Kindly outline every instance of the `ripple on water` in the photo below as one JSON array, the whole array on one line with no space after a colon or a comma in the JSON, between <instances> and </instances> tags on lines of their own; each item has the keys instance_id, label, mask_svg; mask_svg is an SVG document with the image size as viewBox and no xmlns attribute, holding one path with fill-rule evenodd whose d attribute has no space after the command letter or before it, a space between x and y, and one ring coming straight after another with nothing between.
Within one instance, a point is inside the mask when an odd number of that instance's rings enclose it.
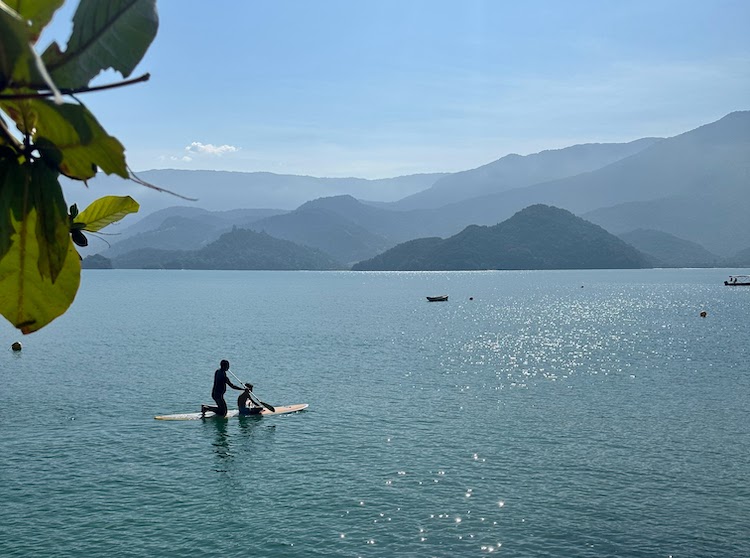
<instances>
[{"instance_id":1,"label":"ripple on water","mask_svg":"<svg viewBox=\"0 0 750 558\"><path fill-rule=\"evenodd\" d=\"M712 271L586 272L443 274L128 273L92 273L70 312L24 344L24 354L0 361L0 556L55 556L243 554L274 556L469 556L487 554L575 556L674 555L750 556L746 528L749 519L747 399L750 387L746 366L750 345L736 329L750 311L750 296L713 288ZM254 421L217 421L159 424L153 414L189 410L208 398L209 381L220 355L229 355L235 373L252 381L270 403L310 402L307 413ZM439 306L424 303L424 292L450 292L450 302ZM30 385L47 385L45 403ZM706 308L710 317L700 320L697 309Z\"/></svg>"}]
</instances>

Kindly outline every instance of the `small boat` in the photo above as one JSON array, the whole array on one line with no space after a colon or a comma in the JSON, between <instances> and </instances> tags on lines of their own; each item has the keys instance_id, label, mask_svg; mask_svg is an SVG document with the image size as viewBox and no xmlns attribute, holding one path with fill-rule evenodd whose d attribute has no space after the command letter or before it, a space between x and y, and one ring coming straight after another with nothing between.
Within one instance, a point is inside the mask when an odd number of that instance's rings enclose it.
<instances>
[{"instance_id":1,"label":"small boat","mask_svg":"<svg viewBox=\"0 0 750 558\"><path fill-rule=\"evenodd\" d=\"M735 275L729 277L729 280L723 282L725 286L750 286L750 276L746 275Z\"/></svg>"},{"instance_id":2,"label":"small boat","mask_svg":"<svg viewBox=\"0 0 750 558\"><path fill-rule=\"evenodd\" d=\"M442 295L438 296L428 296L426 297L428 302L440 302L447 301L448 299L448 295Z\"/></svg>"}]
</instances>

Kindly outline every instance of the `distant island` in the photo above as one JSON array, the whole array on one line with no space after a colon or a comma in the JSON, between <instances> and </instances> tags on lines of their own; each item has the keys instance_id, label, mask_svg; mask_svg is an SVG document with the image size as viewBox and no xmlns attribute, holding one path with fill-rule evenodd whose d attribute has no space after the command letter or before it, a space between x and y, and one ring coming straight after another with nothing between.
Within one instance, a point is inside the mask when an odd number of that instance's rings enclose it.
<instances>
[{"instance_id":1,"label":"distant island","mask_svg":"<svg viewBox=\"0 0 750 558\"><path fill-rule=\"evenodd\" d=\"M653 267L648 257L600 227L582 219L565 210L537 203L520 211L507 220L494 226L470 226L448 239L431 238L419 239L401 244L371 259L356 264L352 270L491 270L582 269L621 269Z\"/></svg>"}]
</instances>

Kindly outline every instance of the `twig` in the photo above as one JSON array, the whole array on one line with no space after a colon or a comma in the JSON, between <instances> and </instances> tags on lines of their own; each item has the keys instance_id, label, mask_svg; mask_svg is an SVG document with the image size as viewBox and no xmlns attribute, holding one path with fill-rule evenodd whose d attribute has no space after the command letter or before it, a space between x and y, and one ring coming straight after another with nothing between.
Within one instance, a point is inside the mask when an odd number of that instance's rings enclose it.
<instances>
[{"instance_id":1,"label":"twig","mask_svg":"<svg viewBox=\"0 0 750 558\"><path fill-rule=\"evenodd\" d=\"M85 93L121 87L150 80L150 74L147 73L139 77L114 83L99 86L75 88L65 88L59 89L59 93L63 95L71 95L79 93ZM34 93L0 94L0 100L16 100L42 98L55 97L54 91L42 89Z\"/></svg>"},{"instance_id":2,"label":"twig","mask_svg":"<svg viewBox=\"0 0 750 558\"><path fill-rule=\"evenodd\" d=\"M191 198L163 188L156 186L145 181L139 177L128 167L128 171L130 176L130 180L138 184L160 192L167 193L183 199L189 201L197 201L197 198Z\"/></svg>"}]
</instances>

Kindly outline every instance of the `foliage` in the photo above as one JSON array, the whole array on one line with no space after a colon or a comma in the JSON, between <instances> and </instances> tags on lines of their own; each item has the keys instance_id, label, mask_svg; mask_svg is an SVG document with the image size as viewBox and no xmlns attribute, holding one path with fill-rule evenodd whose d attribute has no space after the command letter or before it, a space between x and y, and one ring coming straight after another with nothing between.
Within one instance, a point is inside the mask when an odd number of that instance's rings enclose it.
<instances>
[{"instance_id":1,"label":"foliage","mask_svg":"<svg viewBox=\"0 0 750 558\"><path fill-rule=\"evenodd\" d=\"M91 87L90 82L102 71L112 67L126 79L142 58L157 32L158 22L154 0L81 0L74 15L72 34L64 50L54 41L41 56L34 49L40 34L64 0L0 0L0 189L0 313L24 333L36 331L66 311L75 297L80 281L81 262L73 243L84 246L88 243L83 231L93 232L138 210L138 204L129 197L110 196L97 200L80 213L75 204L68 210L59 181L60 174L85 182L99 171L131 179L121 142L107 133L87 107L77 98L76 94L128 83ZM16 125L17 132L11 131L10 122Z\"/></svg>"}]
</instances>

